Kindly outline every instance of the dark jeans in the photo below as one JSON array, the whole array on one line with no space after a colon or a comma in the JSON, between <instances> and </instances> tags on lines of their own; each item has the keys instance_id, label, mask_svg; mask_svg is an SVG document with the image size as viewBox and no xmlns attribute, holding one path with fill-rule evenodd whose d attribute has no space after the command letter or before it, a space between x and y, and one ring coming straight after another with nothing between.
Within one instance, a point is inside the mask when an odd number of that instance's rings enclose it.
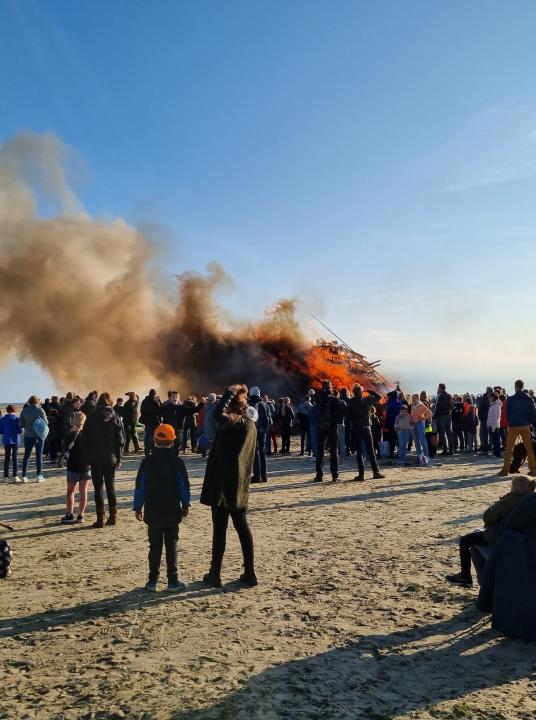
<instances>
[{"instance_id":1,"label":"dark jeans","mask_svg":"<svg viewBox=\"0 0 536 720\"><path fill-rule=\"evenodd\" d=\"M177 556L178 550L179 524L171 526L165 527L148 526L149 552L148 558L149 562L149 582L157 581L159 577L161 560L163 545L165 545L167 572L167 576L168 582L176 582L178 578Z\"/></svg>"},{"instance_id":2,"label":"dark jeans","mask_svg":"<svg viewBox=\"0 0 536 720\"><path fill-rule=\"evenodd\" d=\"M99 464L95 465L91 465L91 473L95 496L95 502L97 514L104 514L104 501L103 490L105 485L109 510L115 509L117 505L115 490L115 465L109 464Z\"/></svg>"},{"instance_id":3,"label":"dark jeans","mask_svg":"<svg viewBox=\"0 0 536 720\"><path fill-rule=\"evenodd\" d=\"M281 432L282 447L281 452L284 453L290 453L291 431L291 425L282 425Z\"/></svg>"},{"instance_id":4,"label":"dark jeans","mask_svg":"<svg viewBox=\"0 0 536 720\"><path fill-rule=\"evenodd\" d=\"M456 450L460 449L461 451L465 450L465 436L463 426L458 424L452 425L453 439L454 449Z\"/></svg>"},{"instance_id":5,"label":"dark jeans","mask_svg":"<svg viewBox=\"0 0 536 720\"><path fill-rule=\"evenodd\" d=\"M480 418L480 426L479 430L480 438L480 450L483 452L487 452L490 448L488 427L487 426L487 414L485 418Z\"/></svg>"},{"instance_id":6,"label":"dark jeans","mask_svg":"<svg viewBox=\"0 0 536 720\"><path fill-rule=\"evenodd\" d=\"M37 475L41 474L42 470L43 440L36 437L24 437L24 452L22 468L22 475L26 477L28 465L32 450L35 446L36 464Z\"/></svg>"},{"instance_id":7,"label":"dark jeans","mask_svg":"<svg viewBox=\"0 0 536 720\"><path fill-rule=\"evenodd\" d=\"M474 545L490 545L485 538L483 531L475 531L460 537L459 546L461 569L461 574L465 577L471 577L471 557L470 548Z\"/></svg>"},{"instance_id":8,"label":"dark jeans","mask_svg":"<svg viewBox=\"0 0 536 720\"><path fill-rule=\"evenodd\" d=\"M384 438L389 444L389 455L391 459L394 458L395 452L395 448L397 440L397 434L393 427L384 431Z\"/></svg>"},{"instance_id":9,"label":"dark jeans","mask_svg":"<svg viewBox=\"0 0 536 720\"><path fill-rule=\"evenodd\" d=\"M489 437L490 435L492 439L493 451L493 455L497 457L501 457L501 434L500 427L492 431L491 426L488 430Z\"/></svg>"},{"instance_id":10,"label":"dark jeans","mask_svg":"<svg viewBox=\"0 0 536 720\"><path fill-rule=\"evenodd\" d=\"M333 478L338 477L338 436L337 427L326 430L317 430L316 453L316 475L319 479L323 477L324 456L325 452L326 441L328 442L330 455L330 470Z\"/></svg>"},{"instance_id":11,"label":"dark jeans","mask_svg":"<svg viewBox=\"0 0 536 720\"><path fill-rule=\"evenodd\" d=\"M154 447L154 433L156 429L156 425L145 425L144 444L144 453L146 457L150 456Z\"/></svg>"},{"instance_id":12,"label":"dark jeans","mask_svg":"<svg viewBox=\"0 0 536 720\"><path fill-rule=\"evenodd\" d=\"M252 534L247 521L246 514L246 510L241 510L229 511L225 507L212 507L213 536L212 549L212 569L217 574L221 572L221 567L226 545L226 538L229 516L231 517L234 526L239 538L243 554L245 572L250 574L254 573L254 551Z\"/></svg>"},{"instance_id":13,"label":"dark jeans","mask_svg":"<svg viewBox=\"0 0 536 720\"><path fill-rule=\"evenodd\" d=\"M139 452L140 447L136 432L136 424L124 424L125 436L126 439L124 452L128 453L131 440L135 450Z\"/></svg>"},{"instance_id":14,"label":"dark jeans","mask_svg":"<svg viewBox=\"0 0 536 720\"><path fill-rule=\"evenodd\" d=\"M439 440L444 452L453 452L453 442L452 423L450 414L448 415L441 415L435 418L439 436Z\"/></svg>"},{"instance_id":15,"label":"dark jeans","mask_svg":"<svg viewBox=\"0 0 536 720\"><path fill-rule=\"evenodd\" d=\"M60 449L61 442L59 438L47 438L49 443L49 458L50 462L57 462Z\"/></svg>"},{"instance_id":16,"label":"dark jeans","mask_svg":"<svg viewBox=\"0 0 536 720\"><path fill-rule=\"evenodd\" d=\"M257 430L257 445L255 453L253 472L253 479L256 481L267 479L266 454L266 433L262 430Z\"/></svg>"},{"instance_id":17,"label":"dark jeans","mask_svg":"<svg viewBox=\"0 0 536 720\"><path fill-rule=\"evenodd\" d=\"M374 451L371 431L370 427L362 427L354 426L352 429L352 446L356 454L357 463L359 474L364 473L363 453L362 452L364 447L368 456L372 469L375 474L378 472L378 467Z\"/></svg>"},{"instance_id":18,"label":"dark jeans","mask_svg":"<svg viewBox=\"0 0 536 720\"><path fill-rule=\"evenodd\" d=\"M189 424L184 427L181 448L184 453L187 447L188 439L188 435L190 438L191 449L194 453L196 446L196 441L197 429Z\"/></svg>"},{"instance_id":19,"label":"dark jeans","mask_svg":"<svg viewBox=\"0 0 536 720\"><path fill-rule=\"evenodd\" d=\"M18 467L17 462L18 444L8 444L4 446L5 453L4 466L4 476L6 479L9 475L9 470L10 460L12 457L13 473L14 478L17 474Z\"/></svg>"}]
</instances>

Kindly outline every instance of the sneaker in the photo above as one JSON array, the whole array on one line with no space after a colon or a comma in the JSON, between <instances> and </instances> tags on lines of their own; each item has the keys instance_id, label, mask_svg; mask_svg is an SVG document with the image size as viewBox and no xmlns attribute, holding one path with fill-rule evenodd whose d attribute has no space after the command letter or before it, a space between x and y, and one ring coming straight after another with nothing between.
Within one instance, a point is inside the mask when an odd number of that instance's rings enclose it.
<instances>
[{"instance_id":1,"label":"sneaker","mask_svg":"<svg viewBox=\"0 0 536 720\"><path fill-rule=\"evenodd\" d=\"M182 591L186 589L186 584L178 580L176 581L168 582L167 589L168 591L173 592L177 592Z\"/></svg>"},{"instance_id":2,"label":"sneaker","mask_svg":"<svg viewBox=\"0 0 536 720\"><path fill-rule=\"evenodd\" d=\"M60 522L63 524L72 524L74 523L74 519L73 514L66 514L65 516L61 518Z\"/></svg>"},{"instance_id":3,"label":"sneaker","mask_svg":"<svg viewBox=\"0 0 536 720\"><path fill-rule=\"evenodd\" d=\"M473 584L471 576L467 577L460 573L455 574L446 576L446 580L451 583L466 587L471 587Z\"/></svg>"},{"instance_id":4,"label":"sneaker","mask_svg":"<svg viewBox=\"0 0 536 720\"><path fill-rule=\"evenodd\" d=\"M76 523L79 524L81 524L85 522L85 518L84 515L80 514L78 514L76 519Z\"/></svg>"},{"instance_id":5,"label":"sneaker","mask_svg":"<svg viewBox=\"0 0 536 720\"><path fill-rule=\"evenodd\" d=\"M22 483L26 484L26 483L30 482L29 481L27 476L23 476L22 479Z\"/></svg>"},{"instance_id":6,"label":"sneaker","mask_svg":"<svg viewBox=\"0 0 536 720\"><path fill-rule=\"evenodd\" d=\"M145 589L148 591L152 592L156 592L157 590L157 581L148 581L145 585Z\"/></svg>"},{"instance_id":7,"label":"sneaker","mask_svg":"<svg viewBox=\"0 0 536 720\"><path fill-rule=\"evenodd\" d=\"M45 477L41 474L38 474L36 478L36 483L41 483L45 481Z\"/></svg>"},{"instance_id":8,"label":"sneaker","mask_svg":"<svg viewBox=\"0 0 536 720\"><path fill-rule=\"evenodd\" d=\"M16 484L21 483L21 480L19 476L17 475L11 479L11 483Z\"/></svg>"}]
</instances>

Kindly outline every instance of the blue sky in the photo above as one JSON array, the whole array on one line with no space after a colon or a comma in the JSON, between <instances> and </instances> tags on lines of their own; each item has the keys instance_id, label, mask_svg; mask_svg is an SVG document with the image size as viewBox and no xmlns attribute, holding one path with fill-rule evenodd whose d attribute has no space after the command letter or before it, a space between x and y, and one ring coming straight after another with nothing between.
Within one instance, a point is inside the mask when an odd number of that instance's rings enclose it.
<instances>
[{"instance_id":1,"label":"blue sky","mask_svg":"<svg viewBox=\"0 0 536 720\"><path fill-rule=\"evenodd\" d=\"M536 344L529 323L535 262L536 190L536 5L532 2L321 2L309 1L183 2L172 0L76 0L2 0L0 7L0 143L20 129L54 132L80 155L78 194L90 213L157 222L168 227L164 264L170 273L202 268L217 258L236 279L237 291L223 300L232 311L254 315L280 296L299 295L304 315L314 311L360 352L383 360L383 370L413 389L445 382L458 391L511 382L519 374L536 386L533 357ZM30 391L49 392L53 384L30 364L11 363L0 374L0 398L24 398Z\"/></svg>"}]
</instances>

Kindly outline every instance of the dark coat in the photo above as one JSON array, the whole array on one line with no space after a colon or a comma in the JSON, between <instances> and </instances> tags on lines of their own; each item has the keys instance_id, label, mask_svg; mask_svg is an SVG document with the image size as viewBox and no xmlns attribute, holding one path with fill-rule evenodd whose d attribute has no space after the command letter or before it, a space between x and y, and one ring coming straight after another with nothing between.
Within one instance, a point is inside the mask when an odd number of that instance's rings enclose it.
<instances>
[{"instance_id":1,"label":"dark coat","mask_svg":"<svg viewBox=\"0 0 536 720\"><path fill-rule=\"evenodd\" d=\"M123 407L122 418L125 425L132 426L136 425L139 416L138 409L138 401L129 399L124 403Z\"/></svg>"},{"instance_id":2,"label":"dark coat","mask_svg":"<svg viewBox=\"0 0 536 720\"><path fill-rule=\"evenodd\" d=\"M437 396L434 414L434 418L451 414L452 408L452 398L450 394L445 391L439 392Z\"/></svg>"},{"instance_id":3,"label":"dark coat","mask_svg":"<svg viewBox=\"0 0 536 720\"><path fill-rule=\"evenodd\" d=\"M88 396L85 400L81 407L81 411L85 414L87 418L91 417L94 413L96 409L97 400L92 396Z\"/></svg>"},{"instance_id":4,"label":"dark coat","mask_svg":"<svg viewBox=\"0 0 536 720\"><path fill-rule=\"evenodd\" d=\"M95 413L85 423L81 436L81 441L83 445L83 454L89 464L94 465L102 464L107 465L115 465L121 462L122 451L125 443L125 435L122 420L115 413L111 406L97 406Z\"/></svg>"},{"instance_id":5,"label":"dark coat","mask_svg":"<svg viewBox=\"0 0 536 720\"><path fill-rule=\"evenodd\" d=\"M371 419L370 411L372 406L379 396L374 393L370 393L366 396L359 397L355 396L349 399L347 412L349 421L352 426L359 427L369 427L371 424Z\"/></svg>"},{"instance_id":6,"label":"dark coat","mask_svg":"<svg viewBox=\"0 0 536 720\"><path fill-rule=\"evenodd\" d=\"M534 607L534 599L536 595L536 539L512 530L506 530L499 539L486 563L484 575L477 602L478 607L483 611L492 612L492 627L506 635L532 640L536 640L536 613Z\"/></svg>"},{"instance_id":7,"label":"dark coat","mask_svg":"<svg viewBox=\"0 0 536 720\"><path fill-rule=\"evenodd\" d=\"M249 417L243 417L235 422L231 422L225 413L233 397L231 391L226 391L217 406L215 415L219 425L208 461L201 496L201 503L215 508L222 504L230 510L240 510L247 509L249 497L249 487L252 474L257 442L257 436L255 424Z\"/></svg>"},{"instance_id":8,"label":"dark coat","mask_svg":"<svg viewBox=\"0 0 536 720\"><path fill-rule=\"evenodd\" d=\"M147 395L141 403L140 412L140 423L148 427L152 427L156 428L160 423L160 415L161 407L159 402L153 396Z\"/></svg>"},{"instance_id":9,"label":"dark coat","mask_svg":"<svg viewBox=\"0 0 536 720\"><path fill-rule=\"evenodd\" d=\"M146 524L158 527L167 527L179 524L182 518L182 511L190 506L190 486L187 472L184 462L176 456L173 448L155 448L152 455L143 460L137 473L134 500L134 511L140 511L144 506L144 520Z\"/></svg>"},{"instance_id":10,"label":"dark coat","mask_svg":"<svg viewBox=\"0 0 536 720\"><path fill-rule=\"evenodd\" d=\"M169 400L160 405L160 418L162 422L169 425L175 429L175 431L182 429L180 422L182 415L180 411L181 407L179 403L173 403Z\"/></svg>"}]
</instances>

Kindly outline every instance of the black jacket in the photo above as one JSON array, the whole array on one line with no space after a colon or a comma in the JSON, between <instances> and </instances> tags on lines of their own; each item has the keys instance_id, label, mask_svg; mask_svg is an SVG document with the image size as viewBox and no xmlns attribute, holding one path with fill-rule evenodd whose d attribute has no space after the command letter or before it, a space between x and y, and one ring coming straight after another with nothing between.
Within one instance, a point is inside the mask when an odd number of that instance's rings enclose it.
<instances>
[{"instance_id":1,"label":"black jacket","mask_svg":"<svg viewBox=\"0 0 536 720\"><path fill-rule=\"evenodd\" d=\"M182 511L190 506L190 486L187 472L184 462L176 456L173 448L155 448L152 455L142 461L137 474L134 499L134 511L140 511L144 507L144 520L146 524L158 527L167 527L179 524L182 518Z\"/></svg>"},{"instance_id":2,"label":"black jacket","mask_svg":"<svg viewBox=\"0 0 536 720\"><path fill-rule=\"evenodd\" d=\"M122 451L125 443L125 435L122 420L115 413L111 406L97 406L95 413L86 421L82 433L81 441L83 445L83 454L89 464L93 465L106 464L116 465L121 462Z\"/></svg>"},{"instance_id":3,"label":"black jacket","mask_svg":"<svg viewBox=\"0 0 536 720\"><path fill-rule=\"evenodd\" d=\"M129 399L124 403L123 408L122 417L125 424L131 426L135 425L138 419L138 401Z\"/></svg>"},{"instance_id":4,"label":"black jacket","mask_svg":"<svg viewBox=\"0 0 536 720\"><path fill-rule=\"evenodd\" d=\"M160 413L161 407L159 402L153 396L147 395L141 403L140 412L140 423L146 426L156 428L160 423Z\"/></svg>"},{"instance_id":5,"label":"black jacket","mask_svg":"<svg viewBox=\"0 0 536 720\"><path fill-rule=\"evenodd\" d=\"M161 422L172 426L176 431L183 428L180 424L180 420L183 416L181 410L181 404L175 404L168 400L161 405L159 409Z\"/></svg>"},{"instance_id":6,"label":"black jacket","mask_svg":"<svg viewBox=\"0 0 536 720\"><path fill-rule=\"evenodd\" d=\"M256 424L257 430L266 433L268 432L273 424L272 415L269 405L258 396L253 395L249 399L250 405L256 408L258 413L258 418Z\"/></svg>"},{"instance_id":7,"label":"black jacket","mask_svg":"<svg viewBox=\"0 0 536 720\"><path fill-rule=\"evenodd\" d=\"M437 397L434 414L434 418L441 416L450 415L452 410L452 398L450 394L446 392L440 392Z\"/></svg>"},{"instance_id":8,"label":"black jacket","mask_svg":"<svg viewBox=\"0 0 536 720\"><path fill-rule=\"evenodd\" d=\"M325 432L336 429L338 424L342 422L344 415L342 411L342 407L338 399L326 390L320 390L315 397L315 403L317 407L316 418L317 431L321 432Z\"/></svg>"},{"instance_id":9,"label":"black jacket","mask_svg":"<svg viewBox=\"0 0 536 720\"><path fill-rule=\"evenodd\" d=\"M81 411L85 414L87 418L91 417L94 413L96 409L96 405L97 401L92 395L91 397L87 397L81 407Z\"/></svg>"},{"instance_id":10,"label":"black jacket","mask_svg":"<svg viewBox=\"0 0 536 720\"><path fill-rule=\"evenodd\" d=\"M360 397L355 396L348 400L348 417L352 426L359 427L368 427L371 425L370 414L370 409L379 396L374 393L369 392L369 395Z\"/></svg>"}]
</instances>

